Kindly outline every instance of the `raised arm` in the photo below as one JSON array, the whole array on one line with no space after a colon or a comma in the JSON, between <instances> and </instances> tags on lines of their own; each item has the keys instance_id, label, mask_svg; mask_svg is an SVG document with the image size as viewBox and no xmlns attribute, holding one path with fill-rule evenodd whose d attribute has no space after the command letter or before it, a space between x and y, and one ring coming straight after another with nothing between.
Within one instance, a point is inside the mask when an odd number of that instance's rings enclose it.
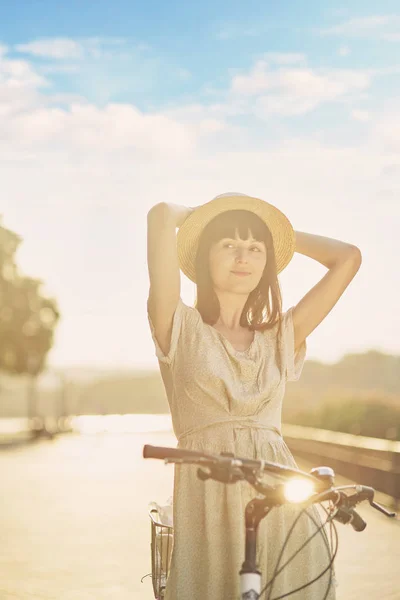
<instances>
[{"instance_id":1,"label":"raised arm","mask_svg":"<svg viewBox=\"0 0 400 600\"><path fill-rule=\"evenodd\" d=\"M358 271L362 261L361 253L357 246L326 237L296 231L296 251L316 260L329 269L325 276L298 302L293 311L293 318L295 342L295 348L298 348L311 332L317 327L333 308Z\"/></svg>"},{"instance_id":2,"label":"raised arm","mask_svg":"<svg viewBox=\"0 0 400 600\"><path fill-rule=\"evenodd\" d=\"M192 209L179 205L164 203L159 203L150 209L147 218L147 259L150 282L150 286L147 306L149 315L153 324L157 341L164 353L168 354L170 345L173 319L180 296L180 273L177 253L176 238L176 228L180 226L192 211Z\"/></svg>"}]
</instances>

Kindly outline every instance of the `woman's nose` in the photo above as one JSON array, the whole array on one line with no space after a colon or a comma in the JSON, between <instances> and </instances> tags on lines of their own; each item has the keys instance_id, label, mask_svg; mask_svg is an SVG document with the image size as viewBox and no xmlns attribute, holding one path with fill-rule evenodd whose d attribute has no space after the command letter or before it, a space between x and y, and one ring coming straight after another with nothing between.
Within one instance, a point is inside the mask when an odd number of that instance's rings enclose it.
<instances>
[{"instance_id":1,"label":"woman's nose","mask_svg":"<svg viewBox=\"0 0 400 600\"><path fill-rule=\"evenodd\" d=\"M236 261L241 262L247 262L247 258L246 251L244 248L238 248L236 254Z\"/></svg>"}]
</instances>

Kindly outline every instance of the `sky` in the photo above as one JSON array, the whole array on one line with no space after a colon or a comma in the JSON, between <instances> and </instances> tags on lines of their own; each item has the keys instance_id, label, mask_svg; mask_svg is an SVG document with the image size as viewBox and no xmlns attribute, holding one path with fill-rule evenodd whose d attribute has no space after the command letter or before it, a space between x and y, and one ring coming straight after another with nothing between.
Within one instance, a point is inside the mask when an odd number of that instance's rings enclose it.
<instances>
[{"instance_id":1,"label":"sky","mask_svg":"<svg viewBox=\"0 0 400 600\"><path fill-rule=\"evenodd\" d=\"M383 0L378 6L370 0L324 3L313 0L269 3L206 0L200 3L150 1L146 3L118 0L92 3L24 0L4 3L0 28L0 210L3 224L24 238L16 257L21 273L44 280L43 292L57 299L62 314L49 360L52 367L157 368L157 362L147 320L146 303L149 285L146 260L146 214L160 200L195 207L225 192L238 192L265 199L284 212L296 230L327 236L358 245L363 255L362 267L334 309L308 339L308 358L332 363L349 353L373 350L400 354L400 282L400 7L397 1ZM311 259L297 254L280 276L284 311L296 304L327 270ZM195 301L195 287L182 273L182 299L190 305Z\"/></svg>"}]
</instances>

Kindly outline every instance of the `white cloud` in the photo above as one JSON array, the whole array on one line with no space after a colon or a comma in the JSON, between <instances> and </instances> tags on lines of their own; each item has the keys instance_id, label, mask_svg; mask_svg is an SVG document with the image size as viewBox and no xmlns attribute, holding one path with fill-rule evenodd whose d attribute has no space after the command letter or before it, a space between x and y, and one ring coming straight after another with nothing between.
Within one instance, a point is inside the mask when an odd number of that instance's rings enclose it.
<instances>
[{"instance_id":1,"label":"white cloud","mask_svg":"<svg viewBox=\"0 0 400 600\"><path fill-rule=\"evenodd\" d=\"M0 58L0 122L3 133L2 153L7 145L13 153L20 149L28 154L52 147L54 152L69 149L79 154L89 148L96 153L110 153L123 150L139 154L153 152L155 156L192 154L199 143L204 144L209 136L215 141L217 136L224 135L232 140L243 135L244 129L231 123L231 117L242 116L257 117L264 120L276 115L290 116L308 113L324 103L347 99L369 88L372 77L379 73L346 69L316 69L305 67L306 59L304 54L267 52L249 71L232 73L231 86L224 92L218 91L218 101L207 106L199 103L148 113L141 112L134 105L108 102L101 108L76 95L40 95L40 86L49 84L28 61ZM353 119L366 121L369 117L366 111L353 109ZM90 44L95 48L104 42L100 39L92 38ZM70 68L74 65L55 63L54 68ZM124 45L118 40L111 40L110 46ZM182 76L187 76L186 71L182 71Z\"/></svg>"},{"instance_id":2,"label":"white cloud","mask_svg":"<svg viewBox=\"0 0 400 600\"><path fill-rule=\"evenodd\" d=\"M370 120L370 113L365 110L355 109L351 111L351 113L353 119L364 122L366 122Z\"/></svg>"},{"instance_id":3,"label":"white cloud","mask_svg":"<svg viewBox=\"0 0 400 600\"><path fill-rule=\"evenodd\" d=\"M8 58L5 52L0 55L0 126L4 134L4 127L7 127L10 117L24 110L28 110L33 108L40 104L42 96L39 92L40 88L49 86L49 82L45 78L38 74L32 66L26 61Z\"/></svg>"},{"instance_id":4,"label":"white cloud","mask_svg":"<svg viewBox=\"0 0 400 600\"><path fill-rule=\"evenodd\" d=\"M351 19L341 24L326 30L332 33L354 33L366 31L374 30L378 27L388 25L393 17L386 15L374 15L376 16L371 16Z\"/></svg>"},{"instance_id":5,"label":"white cloud","mask_svg":"<svg viewBox=\"0 0 400 600\"><path fill-rule=\"evenodd\" d=\"M374 125L374 132L376 137L382 145L383 149L386 153L394 152L400 154L400 112L398 108L390 110L388 107L377 119Z\"/></svg>"},{"instance_id":6,"label":"white cloud","mask_svg":"<svg viewBox=\"0 0 400 600\"><path fill-rule=\"evenodd\" d=\"M29 157L45 152L73 152L78 156L90 147L92 153L107 154L124 150L136 155L167 157L191 153L200 139L217 133L226 128L226 123L215 114L206 110L189 112L186 119L155 111L144 114L132 104L108 103L102 109L75 95L61 94L40 94L40 87L48 84L27 61L0 58L0 126L2 133L0 144L0 153L3 158L8 155L25 154Z\"/></svg>"},{"instance_id":7,"label":"white cloud","mask_svg":"<svg viewBox=\"0 0 400 600\"><path fill-rule=\"evenodd\" d=\"M120 150L128 150L137 154L141 153L167 156L191 152L198 138L214 134L224 128L225 124L216 117L205 112L200 117L188 122L182 122L157 111L143 113L131 104L106 102L104 107L100 108L90 103L79 94L40 94L40 87L50 87L50 81L42 75L61 71L74 74L76 65L66 63L34 66L25 60L10 59L4 52L0 57L0 126L2 133L0 152L3 157L8 152L14 156L20 151L28 156L49 150L61 152L69 151L77 153L86 152L88 148L97 153L108 153ZM94 51L99 48L121 46L120 40L107 40L106 44L102 39L93 38L80 47L78 43L64 44L57 40L50 40L43 47L24 45L26 50L52 57L82 56L83 52ZM187 78L191 75L186 71L170 67L180 78ZM110 84L116 85L111 77ZM97 75L92 73L96 80Z\"/></svg>"},{"instance_id":8,"label":"white cloud","mask_svg":"<svg viewBox=\"0 0 400 600\"><path fill-rule=\"evenodd\" d=\"M29 58L34 66L36 74L50 79L53 74L62 74L66 85L71 84L76 94L90 98L93 102L104 105L118 97L135 97L135 93L142 97L146 94L157 93L157 88L165 78L174 81L188 81L192 75L188 70L170 62L165 55L156 55L148 44L132 42L129 38L109 38L93 37L80 39L62 38L51 38L30 41L26 44L20 44L14 47L14 51L23 51L29 54Z\"/></svg>"},{"instance_id":9,"label":"white cloud","mask_svg":"<svg viewBox=\"0 0 400 600\"><path fill-rule=\"evenodd\" d=\"M392 164L388 165L382 169L382 176L388 178L392 179L396 181L396 183L400 184L400 164Z\"/></svg>"},{"instance_id":10,"label":"white cloud","mask_svg":"<svg viewBox=\"0 0 400 600\"><path fill-rule=\"evenodd\" d=\"M226 127L225 123L219 120L210 118L205 118L200 121L199 125L200 131L207 133L208 132L213 133L222 131L227 128Z\"/></svg>"},{"instance_id":11,"label":"white cloud","mask_svg":"<svg viewBox=\"0 0 400 600\"><path fill-rule=\"evenodd\" d=\"M50 147L56 152L70 151L78 154L91 148L92 152L109 154L118 151L127 151L136 156L152 153L156 156L181 155L195 152L197 145L206 143L208 138L223 140L222 134L232 141L243 134L244 129L231 122L232 117L242 116L257 117L265 121L275 115L290 116L308 113L324 103L346 99L368 88L373 74L366 72L342 69L314 69L303 66L306 58L303 54L289 53L268 53L247 72L232 74L230 89L219 93L218 101L207 106L199 103L144 113L131 104L106 102L104 107L98 107L78 95L40 95L39 86L48 84L27 61L0 59L0 77L3 72L3 88L0 84L0 123L3 133L3 143L0 150L10 145L10 151L38 152ZM355 110L354 119L364 118ZM23 88L27 85L31 87L30 95ZM20 86L14 85L19 76Z\"/></svg>"},{"instance_id":12,"label":"white cloud","mask_svg":"<svg viewBox=\"0 0 400 600\"><path fill-rule=\"evenodd\" d=\"M49 75L56 73L65 73L63 74L80 73L80 67L76 64L62 64L58 63L56 64L41 65L40 68L41 73Z\"/></svg>"},{"instance_id":13,"label":"white cloud","mask_svg":"<svg viewBox=\"0 0 400 600\"><path fill-rule=\"evenodd\" d=\"M323 35L337 35L351 37L356 37L372 39L377 39L392 42L396 42L400 41L400 15L374 15L372 16L350 19L339 24L319 31Z\"/></svg>"},{"instance_id":14,"label":"white cloud","mask_svg":"<svg viewBox=\"0 0 400 600\"><path fill-rule=\"evenodd\" d=\"M39 40L23 44L16 45L15 48L18 52L28 54L35 56L56 59L79 59L83 57L83 46L78 42L71 39L49 39Z\"/></svg>"},{"instance_id":15,"label":"white cloud","mask_svg":"<svg viewBox=\"0 0 400 600\"><path fill-rule=\"evenodd\" d=\"M192 150L196 141L195 132L182 124L160 114L144 114L132 105L110 104L101 109L89 104L72 104L68 110L44 107L17 115L3 126L4 136L15 145L25 149L39 149L50 145L56 150L74 149L78 152L90 148L93 153L111 153L118 150L133 150L137 152L160 154L167 156L171 153L186 153Z\"/></svg>"},{"instance_id":16,"label":"white cloud","mask_svg":"<svg viewBox=\"0 0 400 600\"><path fill-rule=\"evenodd\" d=\"M29 63L23 60L10 59L0 55L0 86L10 88L35 88L48 85L48 81L40 75L37 72Z\"/></svg>"},{"instance_id":17,"label":"white cloud","mask_svg":"<svg viewBox=\"0 0 400 600\"><path fill-rule=\"evenodd\" d=\"M272 74L269 73L269 67L267 62L263 60L259 60L252 68L249 74L235 75L232 79L231 86L231 90L233 93L250 96L258 94L270 88L272 84Z\"/></svg>"},{"instance_id":18,"label":"white cloud","mask_svg":"<svg viewBox=\"0 0 400 600\"><path fill-rule=\"evenodd\" d=\"M371 80L371 75L362 71L339 69L283 68L272 70L266 61L261 60L256 63L249 73L235 75L232 80L231 89L232 96L253 97L258 96L255 109L258 115L266 117L272 114L279 114L287 116L303 114L312 110L324 102L330 102L341 99L351 94L365 90L369 87Z\"/></svg>"},{"instance_id":19,"label":"white cloud","mask_svg":"<svg viewBox=\"0 0 400 600\"><path fill-rule=\"evenodd\" d=\"M15 51L31 55L38 57L59 60L67 60L74 59L79 60L88 57L97 59L109 55L115 48L119 49L126 42L122 39L116 38L88 38L80 40L76 40L68 38L46 38L32 41L28 43L15 45Z\"/></svg>"}]
</instances>

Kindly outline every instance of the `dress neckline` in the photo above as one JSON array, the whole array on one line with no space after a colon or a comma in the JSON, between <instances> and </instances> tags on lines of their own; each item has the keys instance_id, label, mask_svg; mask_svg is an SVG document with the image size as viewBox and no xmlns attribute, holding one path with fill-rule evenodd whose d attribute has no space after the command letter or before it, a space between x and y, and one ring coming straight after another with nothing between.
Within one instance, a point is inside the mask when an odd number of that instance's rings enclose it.
<instances>
[{"instance_id":1,"label":"dress neckline","mask_svg":"<svg viewBox=\"0 0 400 600\"><path fill-rule=\"evenodd\" d=\"M253 347L256 341L257 334L260 333L256 330L254 330L254 334L253 339L248 348L244 350L240 350L236 349L233 345L219 330L215 329L212 325L208 325L225 343L227 346L231 348L234 353L239 354L245 355L248 354Z\"/></svg>"}]
</instances>

